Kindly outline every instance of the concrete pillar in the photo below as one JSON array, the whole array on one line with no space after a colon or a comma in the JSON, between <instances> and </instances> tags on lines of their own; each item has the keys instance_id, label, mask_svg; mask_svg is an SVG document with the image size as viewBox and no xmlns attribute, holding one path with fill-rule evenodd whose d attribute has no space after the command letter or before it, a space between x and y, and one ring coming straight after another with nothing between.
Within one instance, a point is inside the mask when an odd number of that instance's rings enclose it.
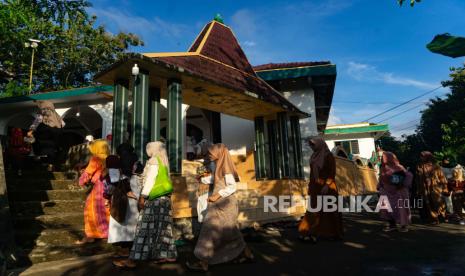
<instances>
[{"instance_id":1,"label":"concrete pillar","mask_svg":"<svg viewBox=\"0 0 465 276\"><path fill-rule=\"evenodd\" d=\"M128 116L129 85L128 80L117 80L114 85L113 107L112 130L112 152L115 153L117 148L120 144L124 142L125 133L127 132Z\"/></svg>"},{"instance_id":2,"label":"concrete pillar","mask_svg":"<svg viewBox=\"0 0 465 276\"><path fill-rule=\"evenodd\" d=\"M266 145L265 138L265 125L263 117L256 117L254 121L255 131L255 149L254 153L255 163L255 167L256 179L262 179L266 177L266 166L265 143Z\"/></svg>"},{"instance_id":3,"label":"concrete pillar","mask_svg":"<svg viewBox=\"0 0 465 276\"><path fill-rule=\"evenodd\" d=\"M141 72L135 77L133 88L133 124L132 139L132 144L138 157L142 160L146 160L146 156L145 147L148 142L150 136L149 129L149 77L148 72Z\"/></svg>"},{"instance_id":4,"label":"concrete pillar","mask_svg":"<svg viewBox=\"0 0 465 276\"><path fill-rule=\"evenodd\" d=\"M276 120L271 120L267 122L267 123L269 151L269 177L273 179L277 179L280 178L279 162L278 157L278 149L277 128L277 124Z\"/></svg>"},{"instance_id":5,"label":"concrete pillar","mask_svg":"<svg viewBox=\"0 0 465 276\"><path fill-rule=\"evenodd\" d=\"M168 82L168 118L167 141L168 152L171 172L177 174L182 174L182 155L183 133L182 117L183 113L182 104L182 93L181 80L175 79L169 79Z\"/></svg>"},{"instance_id":6,"label":"concrete pillar","mask_svg":"<svg viewBox=\"0 0 465 276\"><path fill-rule=\"evenodd\" d=\"M160 113L161 108L160 99L160 89L155 87L151 87L149 90L149 96L150 108L149 112L150 116L150 137L151 137L150 141L156 141L160 140L160 132L161 128L160 123L160 118L161 120Z\"/></svg>"},{"instance_id":7,"label":"concrete pillar","mask_svg":"<svg viewBox=\"0 0 465 276\"><path fill-rule=\"evenodd\" d=\"M277 114L278 142L279 149L278 152L278 157L280 168L281 178L288 178L291 176L290 169L290 159L289 148L288 125L288 116L286 112L280 112Z\"/></svg>"}]
</instances>

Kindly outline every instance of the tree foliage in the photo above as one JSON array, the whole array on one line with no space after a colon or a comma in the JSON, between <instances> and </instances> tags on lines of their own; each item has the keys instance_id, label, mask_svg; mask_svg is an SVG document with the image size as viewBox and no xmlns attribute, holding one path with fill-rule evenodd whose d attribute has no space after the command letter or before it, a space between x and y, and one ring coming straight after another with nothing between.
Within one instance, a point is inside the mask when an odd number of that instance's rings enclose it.
<instances>
[{"instance_id":1,"label":"tree foliage","mask_svg":"<svg viewBox=\"0 0 465 276\"><path fill-rule=\"evenodd\" d=\"M443 99L439 98L431 99L426 109L422 111L421 122L415 134L403 137L402 141L390 137L380 139L384 149L396 153L403 164L407 166L411 166L415 164L421 151L426 150L433 152L438 160L442 159L445 155L465 166L465 69L461 67L459 68L451 68L450 79L442 83L444 87L448 87L451 92Z\"/></svg>"},{"instance_id":2,"label":"tree foliage","mask_svg":"<svg viewBox=\"0 0 465 276\"><path fill-rule=\"evenodd\" d=\"M412 7L416 4L414 3L421 2L421 0L397 0L400 6L402 6L404 2L410 2L410 6Z\"/></svg>"},{"instance_id":3,"label":"tree foliage","mask_svg":"<svg viewBox=\"0 0 465 276\"><path fill-rule=\"evenodd\" d=\"M108 32L101 26L96 26L96 17L88 15L86 8L90 7L90 2L83 0L64 1L60 0L5 0L0 2L0 91L3 91L3 96L9 96L24 93L29 81L29 74L32 50L23 44L31 38L41 40L35 54L33 81L33 91L53 90L90 85L94 74L112 63L127 51L129 47L143 45L142 41L134 34L121 32L115 35Z\"/></svg>"}]
</instances>

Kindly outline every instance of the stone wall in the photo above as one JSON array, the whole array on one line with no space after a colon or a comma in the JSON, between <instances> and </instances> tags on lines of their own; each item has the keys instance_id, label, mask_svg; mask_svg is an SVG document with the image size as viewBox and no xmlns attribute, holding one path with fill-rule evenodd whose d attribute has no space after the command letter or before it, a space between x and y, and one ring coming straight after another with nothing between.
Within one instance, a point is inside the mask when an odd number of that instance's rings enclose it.
<instances>
[{"instance_id":1,"label":"stone wall","mask_svg":"<svg viewBox=\"0 0 465 276\"><path fill-rule=\"evenodd\" d=\"M7 190L3 157L3 151L0 143L0 234L0 275L4 275L6 268L6 258L10 252L13 252L14 244L14 235L12 229L10 213L8 199Z\"/></svg>"}]
</instances>

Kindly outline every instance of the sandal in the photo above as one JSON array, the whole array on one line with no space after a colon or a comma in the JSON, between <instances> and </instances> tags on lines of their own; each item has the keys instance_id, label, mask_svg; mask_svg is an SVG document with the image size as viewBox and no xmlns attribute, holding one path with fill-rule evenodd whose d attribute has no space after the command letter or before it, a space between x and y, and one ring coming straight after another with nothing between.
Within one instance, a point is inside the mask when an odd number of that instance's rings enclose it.
<instances>
[{"instance_id":1,"label":"sandal","mask_svg":"<svg viewBox=\"0 0 465 276\"><path fill-rule=\"evenodd\" d=\"M116 267L122 269L134 269L136 268L136 264L134 262L127 260L129 259L126 259L122 260L116 260L112 261L112 264Z\"/></svg>"},{"instance_id":2,"label":"sandal","mask_svg":"<svg viewBox=\"0 0 465 276\"><path fill-rule=\"evenodd\" d=\"M155 260L151 263L157 264L160 264L175 263L177 260L173 258L174 259L167 258L162 259Z\"/></svg>"},{"instance_id":3,"label":"sandal","mask_svg":"<svg viewBox=\"0 0 465 276\"><path fill-rule=\"evenodd\" d=\"M306 243L316 244L317 242L317 238L313 236L309 235L311 236L299 236L299 240Z\"/></svg>"},{"instance_id":4,"label":"sandal","mask_svg":"<svg viewBox=\"0 0 465 276\"><path fill-rule=\"evenodd\" d=\"M93 238L88 238L86 237L80 240L74 242L76 243L73 244L78 245L83 245L91 243L94 243L95 241L95 239Z\"/></svg>"},{"instance_id":5,"label":"sandal","mask_svg":"<svg viewBox=\"0 0 465 276\"><path fill-rule=\"evenodd\" d=\"M245 249L244 249L242 253L235 259L233 261L234 264L240 264L255 263L255 257L251 251L251 250L247 248ZM246 252L246 250L248 250L249 256L248 255Z\"/></svg>"},{"instance_id":6,"label":"sandal","mask_svg":"<svg viewBox=\"0 0 465 276\"><path fill-rule=\"evenodd\" d=\"M200 262L190 263L188 260L185 264L188 269L193 272L208 272L208 267L206 268L203 267Z\"/></svg>"}]
</instances>

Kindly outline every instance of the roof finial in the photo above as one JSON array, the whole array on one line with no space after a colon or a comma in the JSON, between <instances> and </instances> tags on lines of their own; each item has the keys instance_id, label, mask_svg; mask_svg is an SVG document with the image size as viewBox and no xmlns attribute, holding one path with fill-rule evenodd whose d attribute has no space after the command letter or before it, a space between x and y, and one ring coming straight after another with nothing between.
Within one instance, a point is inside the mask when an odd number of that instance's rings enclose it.
<instances>
[{"instance_id":1,"label":"roof finial","mask_svg":"<svg viewBox=\"0 0 465 276\"><path fill-rule=\"evenodd\" d=\"M224 21L221 15L222 14L217 13L214 18L214 21L216 21L220 23L224 24Z\"/></svg>"}]
</instances>

